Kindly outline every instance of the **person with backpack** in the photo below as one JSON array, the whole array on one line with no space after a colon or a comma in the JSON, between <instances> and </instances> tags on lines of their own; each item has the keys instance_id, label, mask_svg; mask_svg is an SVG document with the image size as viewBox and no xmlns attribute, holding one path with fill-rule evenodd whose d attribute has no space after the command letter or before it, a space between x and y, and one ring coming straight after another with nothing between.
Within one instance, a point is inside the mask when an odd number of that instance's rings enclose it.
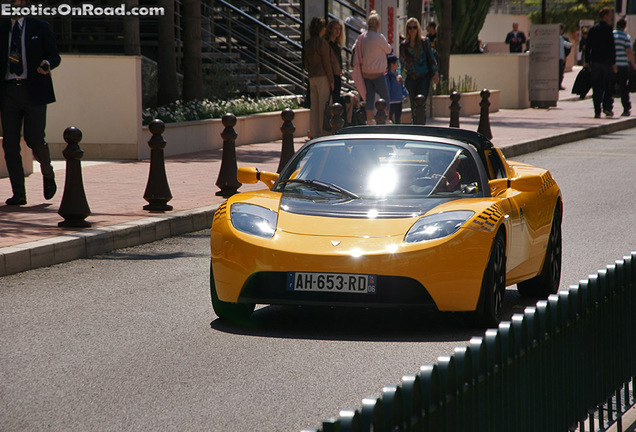
<instances>
[{"instance_id":1,"label":"person with backpack","mask_svg":"<svg viewBox=\"0 0 636 432\"><path fill-rule=\"evenodd\" d=\"M390 99L389 106L389 115L388 119L394 124L401 124L402 106L403 100L408 96L408 92L404 86L402 77L398 70L398 58L393 55L387 56L388 69L385 75L389 92Z\"/></svg>"},{"instance_id":2,"label":"person with backpack","mask_svg":"<svg viewBox=\"0 0 636 432\"><path fill-rule=\"evenodd\" d=\"M402 67L402 74L406 75L405 84L409 94L412 118L412 122L415 123L415 99L418 95L422 95L427 99L431 82L437 84L439 80L438 66L432 46L429 39L422 37L422 30L419 22L416 18L412 17L407 20L406 26L407 32L404 41L400 44L399 53L400 62Z\"/></svg>"}]
</instances>

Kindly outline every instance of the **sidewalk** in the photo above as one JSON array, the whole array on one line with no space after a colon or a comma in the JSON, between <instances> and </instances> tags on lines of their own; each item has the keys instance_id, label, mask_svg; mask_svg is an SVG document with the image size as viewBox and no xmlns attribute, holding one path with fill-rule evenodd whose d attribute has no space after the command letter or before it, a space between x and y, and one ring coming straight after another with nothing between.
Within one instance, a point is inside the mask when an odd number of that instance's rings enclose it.
<instances>
[{"instance_id":1,"label":"sidewalk","mask_svg":"<svg viewBox=\"0 0 636 432\"><path fill-rule=\"evenodd\" d=\"M59 192L51 201L45 201L42 195L42 179L36 162L33 175L26 178L28 205L19 207L4 205L4 200L12 195L9 179L0 179L0 277L24 271L153 241L167 237L211 227L212 213L225 198L215 195L220 189L215 185L221 165L221 149L202 152L166 158L166 173L173 198L169 203L174 210L163 213L152 213L142 209L147 203L143 198L149 172L149 161L101 162L82 161L82 176L87 199L92 213L86 220L92 223L92 228L76 229L59 228L57 224L64 219L57 214L63 194L65 179L65 160L54 163ZM591 98L581 100L570 93L576 72L566 73L564 84L568 90L561 91L558 106L551 109L502 110L489 116L494 142L509 157L569 142L630 128L636 127L636 116L594 119ZM236 147L237 166L258 166L261 170L276 171L280 158L281 140ZM460 119L460 128L477 131L479 116ZM448 126L449 118L438 118L427 121L429 125ZM261 185L242 185L239 191L262 189ZM295 143L297 150L307 138L296 138ZM619 115L622 110L617 99L614 111Z\"/></svg>"}]
</instances>

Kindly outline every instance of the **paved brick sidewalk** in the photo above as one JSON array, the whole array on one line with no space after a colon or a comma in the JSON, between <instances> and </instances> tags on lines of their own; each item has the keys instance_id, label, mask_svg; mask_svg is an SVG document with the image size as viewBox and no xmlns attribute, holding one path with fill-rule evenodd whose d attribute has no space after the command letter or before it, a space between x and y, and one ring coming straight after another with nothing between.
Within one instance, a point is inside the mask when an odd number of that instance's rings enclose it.
<instances>
[{"instance_id":1,"label":"paved brick sidewalk","mask_svg":"<svg viewBox=\"0 0 636 432\"><path fill-rule=\"evenodd\" d=\"M87 220L92 223L92 228L78 229L59 228L56 224L64 219L57 214L63 194L66 161L55 162L59 192L51 201L45 201L42 195L42 179L38 171L26 179L28 205L19 207L6 206L3 201L11 195L9 179L0 179L0 276L71 260L209 227L213 211L224 199L215 195L220 189L216 186L221 160L221 150L211 150L202 152L166 158L166 171L173 198L169 203L174 207L173 211L162 213L151 213L141 208L148 203L143 199L149 171L149 161L103 162L82 161L83 182L91 212ZM493 141L509 157L560 144L636 126L636 117L618 117L611 119L593 119L592 100L575 98L567 91L562 91L558 106L551 109L500 110L490 116ZM263 170L276 171L279 162L281 141L236 147L238 166L248 165L257 166ZM460 119L460 128L478 130L479 115ZM448 126L449 118L437 118L429 120L428 125ZM240 191L261 189L263 185L242 185ZM566 75L565 86L570 89L575 74L570 73ZM307 138L295 139L296 149L303 144Z\"/></svg>"}]
</instances>

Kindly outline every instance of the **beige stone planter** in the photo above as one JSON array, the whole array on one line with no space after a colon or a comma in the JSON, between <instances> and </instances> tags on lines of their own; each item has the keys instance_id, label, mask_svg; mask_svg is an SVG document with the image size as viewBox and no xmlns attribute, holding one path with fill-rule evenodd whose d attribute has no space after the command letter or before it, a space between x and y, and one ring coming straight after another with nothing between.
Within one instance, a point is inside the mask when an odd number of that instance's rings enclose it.
<instances>
[{"instance_id":1,"label":"beige stone planter","mask_svg":"<svg viewBox=\"0 0 636 432\"><path fill-rule=\"evenodd\" d=\"M480 114L481 110L480 103L482 99L480 95L481 91L476 92L462 93L459 102L461 107L460 112L460 117L463 117ZM450 111L449 107L451 103L450 96L448 95L440 95L432 97L432 117L450 117ZM490 90L491 95L489 99L490 103L489 112L491 113L499 111L500 90Z\"/></svg>"},{"instance_id":2,"label":"beige stone planter","mask_svg":"<svg viewBox=\"0 0 636 432\"><path fill-rule=\"evenodd\" d=\"M223 144L221 134L224 129L221 119L210 119L205 120L177 123L167 123L163 136L167 143L163 153L167 156L189 153L213 149L222 148ZM237 134L236 146L279 140L282 140L282 133L280 129L283 123L280 112L273 112L237 117L237 123L234 129ZM306 136L309 124L309 109L296 109L293 123L296 128L295 137ZM147 126L143 126L142 140L138 145L139 159L147 159L151 155L147 142L151 135Z\"/></svg>"},{"instance_id":3,"label":"beige stone planter","mask_svg":"<svg viewBox=\"0 0 636 432\"><path fill-rule=\"evenodd\" d=\"M33 155L31 150L22 139L21 141L21 154L24 171L25 175L29 175L33 173ZM4 178L8 177L8 171L5 160L3 151L0 155L0 178ZM3 139L0 136L0 145Z\"/></svg>"}]
</instances>

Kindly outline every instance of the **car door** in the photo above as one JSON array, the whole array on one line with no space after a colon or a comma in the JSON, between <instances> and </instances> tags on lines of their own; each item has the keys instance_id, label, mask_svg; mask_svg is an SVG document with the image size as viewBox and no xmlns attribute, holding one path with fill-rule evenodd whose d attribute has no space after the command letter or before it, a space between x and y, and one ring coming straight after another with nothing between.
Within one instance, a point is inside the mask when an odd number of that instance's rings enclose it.
<instances>
[{"instance_id":1,"label":"car door","mask_svg":"<svg viewBox=\"0 0 636 432\"><path fill-rule=\"evenodd\" d=\"M523 268L531 253L525 215L525 207L531 198L527 192L518 191L511 187L508 182L495 182L501 186L491 189L492 195L498 199L507 220L506 224L507 230L506 254L507 262L507 279L512 280L525 271ZM491 180L506 179L510 176L503 158L495 149L485 150L488 174Z\"/></svg>"}]
</instances>

